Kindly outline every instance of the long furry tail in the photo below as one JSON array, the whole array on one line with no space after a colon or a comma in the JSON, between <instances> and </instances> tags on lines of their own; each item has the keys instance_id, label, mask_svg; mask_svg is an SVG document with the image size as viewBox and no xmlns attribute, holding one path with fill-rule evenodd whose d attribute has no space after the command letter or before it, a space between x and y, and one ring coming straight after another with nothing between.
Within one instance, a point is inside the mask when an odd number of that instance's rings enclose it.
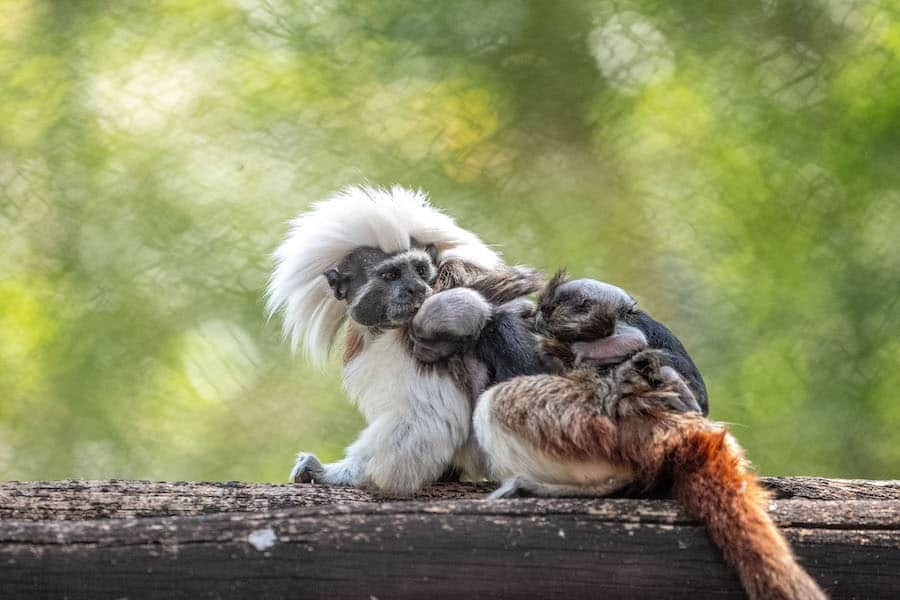
<instances>
[{"instance_id":1,"label":"long furry tail","mask_svg":"<svg viewBox=\"0 0 900 600\"><path fill-rule=\"evenodd\" d=\"M721 548L727 562L735 568L749 597L753 599L816 600L828 598L822 590L797 562L788 544L766 512L769 495L759 484L756 477L745 469L742 451L725 430L700 429L689 433L674 450L672 469L674 495L690 514L704 523L713 542Z\"/></svg>"}]
</instances>

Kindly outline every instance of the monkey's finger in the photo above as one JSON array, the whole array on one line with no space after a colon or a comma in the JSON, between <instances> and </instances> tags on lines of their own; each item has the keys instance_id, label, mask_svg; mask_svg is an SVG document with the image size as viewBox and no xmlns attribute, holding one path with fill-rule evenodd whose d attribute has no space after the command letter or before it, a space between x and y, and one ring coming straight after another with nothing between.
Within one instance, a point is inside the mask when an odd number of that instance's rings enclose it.
<instances>
[{"instance_id":1,"label":"monkey's finger","mask_svg":"<svg viewBox=\"0 0 900 600\"><path fill-rule=\"evenodd\" d=\"M664 382L671 388L675 395L673 401L673 405L677 403L679 412L692 412L703 413L694 395L679 374L672 367L666 366L660 367L660 375Z\"/></svg>"},{"instance_id":2,"label":"monkey's finger","mask_svg":"<svg viewBox=\"0 0 900 600\"><path fill-rule=\"evenodd\" d=\"M702 410L699 404L693 396L693 393L689 397L683 398L686 408L684 412L694 412L702 414Z\"/></svg>"},{"instance_id":3,"label":"monkey's finger","mask_svg":"<svg viewBox=\"0 0 900 600\"><path fill-rule=\"evenodd\" d=\"M316 481L321 481L324 475L324 469L318 458L314 454L300 452L290 475L289 481L293 483L313 483Z\"/></svg>"},{"instance_id":4,"label":"monkey's finger","mask_svg":"<svg viewBox=\"0 0 900 600\"><path fill-rule=\"evenodd\" d=\"M520 478L511 478L503 482L500 487L490 494L487 498L488 501L521 497L525 491L519 479Z\"/></svg>"},{"instance_id":5,"label":"monkey's finger","mask_svg":"<svg viewBox=\"0 0 900 600\"><path fill-rule=\"evenodd\" d=\"M671 395L668 404L669 408L674 411L682 413L687 412L700 412L699 406L693 398L692 396L685 397L678 395Z\"/></svg>"}]
</instances>

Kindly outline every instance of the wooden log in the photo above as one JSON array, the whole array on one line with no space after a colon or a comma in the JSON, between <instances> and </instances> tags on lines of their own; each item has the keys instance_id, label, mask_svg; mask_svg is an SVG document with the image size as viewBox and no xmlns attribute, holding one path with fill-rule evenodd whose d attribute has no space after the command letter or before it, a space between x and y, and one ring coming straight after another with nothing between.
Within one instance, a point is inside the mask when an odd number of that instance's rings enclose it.
<instances>
[{"instance_id":1,"label":"wooden log","mask_svg":"<svg viewBox=\"0 0 900 600\"><path fill-rule=\"evenodd\" d=\"M483 487L461 485L436 487L424 498L391 502L363 491L312 486L268 486L252 484L149 484L137 482L57 482L0 485L0 562L0 598L282 598L576 598L585 597L632 598L743 597L739 584L703 531L669 500L601 499L529 499L489 502L471 498L483 494ZM900 485L896 482L839 482L768 479L780 493L795 497L771 502L771 514L786 533L802 562L834 598L900 597ZM82 516L77 520L45 520L49 513ZM113 514L130 518L84 520L85 515ZM804 499L802 495L835 494L841 499ZM210 514L216 505L245 512ZM66 489L79 509L66 512ZM177 516L134 517L151 513Z\"/></svg>"},{"instance_id":2,"label":"wooden log","mask_svg":"<svg viewBox=\"0 0 900 600\"><path fill-rule=\"evenodd\" d=\"M298 484L282 485L229 482L219 483L199 482L158 482L110 480L96 481L0 482L0 519L53 520L67 520L161 516L184 516L233 512L253 512L310 506L382 502L396 498L363 489ZM411 498L424 501L482 497L496 486L491 484L466 484L454 483L433 486Z\"/></svg>"},{"instance_id":3,"label":"wooden log","mask_svg":"<svg viewBox=\"0 0 900 600\"><path fill-rule=\"evenodd\" d=\"M309 485L282 485L227 482L220 483L123 481L119 480L92 481L74 480L42 482L0 482L0 519L53 520L67 520L161 516L184 516L231 512L254 512L309 506L382 502L399 498L360 489ZM808 477L778 477L762 479L778 499L851 500L900 500L900 481L845 480ZM454 483L433 485L409 499L427 501L481 498L497 486L489 483L472 484Z\"/></svg>"}]
</instances>

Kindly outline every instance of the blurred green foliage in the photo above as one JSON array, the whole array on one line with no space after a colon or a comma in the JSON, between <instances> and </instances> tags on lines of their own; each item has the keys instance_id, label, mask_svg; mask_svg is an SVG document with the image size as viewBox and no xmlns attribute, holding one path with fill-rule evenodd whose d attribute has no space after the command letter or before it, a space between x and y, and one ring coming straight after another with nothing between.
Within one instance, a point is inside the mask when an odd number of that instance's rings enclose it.
<instances>
[{"instance_id":1,"label":"blurred green foliage","mask_svg":"<svg viewBox=\"0 0 900 600\"><path fill-rule=\"evenodd\" d=\"M500 246L509 260L608 280L633 291L647 309L681 336L709 381L713 417L730 422L762 473L892 478L900 476L900 36L899 3L845 0L728 2L475 0L439 2L335 0L82 1L0 0L0 478L130 478L284 480L297 449L335 459L362 424L339 390L339 362L320 373L290 355L276 324L263 320L262 296L273 251L292 216L338 187L364 181L421 187L463 224Z\"/></svg>"}]
</instances>

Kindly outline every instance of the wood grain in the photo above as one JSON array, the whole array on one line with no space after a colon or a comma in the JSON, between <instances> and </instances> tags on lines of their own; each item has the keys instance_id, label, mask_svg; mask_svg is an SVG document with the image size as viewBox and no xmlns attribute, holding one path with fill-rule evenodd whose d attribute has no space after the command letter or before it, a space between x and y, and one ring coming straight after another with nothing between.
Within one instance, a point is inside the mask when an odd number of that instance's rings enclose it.
<instances>
[{"instance_id":1,"label":"wood grain","mask_svg":"<svg viewBox=\"0 0 900 600\"><path fill-rule=\"evenodd\" d=\"M414 499L392 500L358 490L306 485L216 484L116 482L49 482L0 484L0 598L363 598L634 598L743 597L739 584L703 531L670 500L606 499L527 499L490 502L480 499L489 486L441 485ZM779 479L766 481L789 498L772 501L771 511L810 573L836 598L900 598L900 486L895 482L837 482ZM825 500L803 497L828 494L840 498ZM114 515L119 518L83 518L87 515Z\"/></svg>"},{"instance_id":2,"label":"wood grain","mask_svg":"<svg viewBox=\"0 0 900 600\"><path fill-rule=\"evenodd\" d=\"M0 519L53 520L68 520L162 516L185 516L229 512L255 512L295 507L382 502L398 498L360 489L296 484L286 485L228 482L220 483L198 482L158 482L117 480L87 481L62 480L45 482L0 482ZM900 500L900 481L843 480L808 477L762 478L762 482L780 499L849 500L867 499ZM416 500L450 500L466 498L481 498L494 488L495 484L444 483L432 486L409 499Z\"/></svg>"}]
</instances>

